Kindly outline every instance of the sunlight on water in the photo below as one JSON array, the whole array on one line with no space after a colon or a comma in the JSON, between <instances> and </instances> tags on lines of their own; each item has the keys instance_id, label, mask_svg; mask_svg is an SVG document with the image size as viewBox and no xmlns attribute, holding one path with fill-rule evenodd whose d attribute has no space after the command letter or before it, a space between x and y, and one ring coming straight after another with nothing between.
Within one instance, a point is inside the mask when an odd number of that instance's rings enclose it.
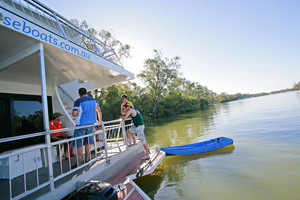
<instances>
[{"instance_id":1,"label":"sunlight on water","mask_svg":"<svg viewBox=\"0 0 300 200\"><path fill-rule=\"evenodd\" d=\"M300 193L299 189L300 177L300 92L285 93L248 99L212 106L207 110L179 116L167 119L151 124L146 124L146 138L151 148L159 148L163 146L179 145L197 142L221 136L228 137L234 139L234 144L218 151L189 156L170 156L165 158L153 175L140 178L137 182L152 199L212 199L216 200L237 199L279 199L300 199Z\"/></svg>"}]
</instances>

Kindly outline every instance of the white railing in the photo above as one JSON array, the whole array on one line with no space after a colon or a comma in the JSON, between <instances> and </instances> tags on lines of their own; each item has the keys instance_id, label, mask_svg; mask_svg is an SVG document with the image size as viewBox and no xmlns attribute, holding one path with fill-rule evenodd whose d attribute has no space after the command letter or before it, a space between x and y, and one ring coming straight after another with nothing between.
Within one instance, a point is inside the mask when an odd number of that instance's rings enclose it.
<instances>
[{"instance_id":1,"label":"white railing","mask_svg":"<svg viewBox=\"0 0 300 200\"><path fill-rule=\"evenodd\" d=\"M67 131L90 127L97 127L102 126L102 130L96 130L93 134L50 143L50 144L45 143L13 150L6 152L0 154L0 199L20 199L29 195L47 186L52 190L54 190L54 183L62 180L66 182L70 174L80 171L84 174L84 170L79 170L97 161L107 161L112 156L128 148L125 126L124 120L115 120L97 124L63 129L37 133L14 137L0 139L0 145L6 142L16 142L26 138L34 138L38 136L42 136L49 137L49 134L60 131ZM78 162L78 158L76 144L73 151L75 155L66 159L62 160L61 156L57 162L55 159L57 155L57 147L63 156L61 150L64 149L60 146L67 145L67 151L70 152L71 147L70 142L75 142L75 140L88 138L92 136L94 138L94 142L90 151L89 161L85 161L85 154L82 155L83 163L79 166L75 168L71 166ZM51 151L46 150L50 145ZM48 155L48 151L52 155ZM131 124L126 126L131 126Z\"/></svg>"},{"instance_id":2,"label":"white railing","mask_svg":"<svg viewBox=\"0 0 300 200\"><path fill-rule=\"evenodd\" d=\"M107 60L111 61L118 65L122 67L120 60L112 47L109 46L97 38L76 25L37 0L0 0L0 7L1 7L12 12L16 15L49 31L85 49L102 57Z\"/></svg>"}]
</instances>

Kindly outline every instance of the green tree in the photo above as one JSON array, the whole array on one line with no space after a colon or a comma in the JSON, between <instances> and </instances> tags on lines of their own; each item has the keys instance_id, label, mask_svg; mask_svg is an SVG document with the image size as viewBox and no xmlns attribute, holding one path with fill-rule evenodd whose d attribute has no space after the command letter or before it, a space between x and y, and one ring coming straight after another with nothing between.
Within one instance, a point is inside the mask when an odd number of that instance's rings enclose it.
<instances>
[{"instance_id":1,"label":"green tree","mask_svg":"<svg viewBox=\"0 0 300 200\"><path fill-rule=\"evenodd\" d=\"M228 95L227 94L223 92L224 93L222 93L219 95L217 97L219 103L227 102L228 100Z\"/></svg>"},{"instance_id":2,"label":"green tree","mask_svg":"<svg viewBox=\"0 0 300 200\"><path fill-rule=\"evenodd\" d=\"M71 22L88 32L91 35L99 39L103 45L101 48L102 52L108 52L111 50L115 51L117 55L119 60L116 60L113 56L108 58L117 63L118 63L118 61L122 62L125 59L130 57L131 55L131 51L132 47L129 45L121 42L115 38L112 33L106 30L97 31L97 30L89 26L87 22L84 19L81 23L76 19L71 19ZM84 43L86 47L94 51L97 51L91 41L83 37L82 39L82 43Z\"/></svg>"},{"instance_id":3,"label":"green tree","mask_svg":"<svg viewBox=\"0 0 300 200\"><path fill-rule=\"evenodd\" d=\"M300 90L300 82L296 83L295 83L292 89L293 90Z\"/></svg>"},{"instance_id":4,"label":"green tree","mask_svg":"<svg viewBox=\"0 0 300 200\"><path fill-rule=\"evenodd\" d=\"M157 50L153 50L154 54L154 58L145 60L144 69L138 76L144 83L151 96L153 107L152 111L153 117L157 117L156 116L157 107L164 97L168 92L168 87L167 89L168 84L174 80L178 75L178 70L180 67L180 58L177 56L171 59L167 58L163 58L161 52Z\"/></svg>"}]
</instances>

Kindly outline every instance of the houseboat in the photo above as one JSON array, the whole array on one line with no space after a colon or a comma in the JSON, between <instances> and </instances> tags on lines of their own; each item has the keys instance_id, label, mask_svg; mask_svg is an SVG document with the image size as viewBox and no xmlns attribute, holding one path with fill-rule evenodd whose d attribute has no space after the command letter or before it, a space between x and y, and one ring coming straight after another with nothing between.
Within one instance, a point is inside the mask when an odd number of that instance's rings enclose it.
<instances>
[{"instance_id":1,"label":"houseboat","mask_svg":"<svg viewBox=\"0 0 300 200\"><path fill-rule=\"evenodd\" d=\"M166 154L158 150L152 150L150 161L141 161L143 146L139 141L137 145L129 145L127 141L124 120L119 119L80 127L93 127L97 129L93 135L95 141L91 148L89 160L77 167L72 167L77 159L77 150L70 145L74 138L51 143L50 134L58 131L49 131L49 121L53 113L58 112L63 114L62 123L64 128L60 130L72 137L74 131L77 127L71 114L74 102L78 97L78 89L83 87L93 92L100 88L114 84L134 79L134 74L125 69L120 62L118 56L113 49L40 2L35 0L0 0L0 131L0 199L67 199L79 192L82 187L89 184L101 184L112 189L119 199L131 199L130 195L134 195L138 199L150 199L132 180L137 177L151 173ZM64 159L57 157L57 150L63 154L62 144L67 144L67 152L71 152L75 156ZM125 174L119 174L132 162L138 162L137 167Z\"/></svg>"}]
</instances>

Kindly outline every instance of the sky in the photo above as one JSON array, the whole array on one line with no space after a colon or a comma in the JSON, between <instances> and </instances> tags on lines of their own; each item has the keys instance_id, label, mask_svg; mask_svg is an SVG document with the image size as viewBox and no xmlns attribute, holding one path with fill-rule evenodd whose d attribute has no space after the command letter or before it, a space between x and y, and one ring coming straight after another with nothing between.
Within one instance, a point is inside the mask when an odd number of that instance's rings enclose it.
<instances>
[{"instance_id":1,"label":"sky","mask_svg":"<svg viewBox=\"0 0 300 200\"><path fill-rule=\"evenodd\" d=\"M243 93L250 94L275 91L293 87L293 84L300 81L300 0L158 0L108 0L104 1L98 0L88 0L84 1L74 0L39 0L44 4L68 19L86 20L89 25L99 31L103 29L112 32L116 39L133 47L130 58L123 62L124 67L137 76L144 68L144 60L154 57L153 50L157 49L161 51L164 57L171 58L179 55L181 67L180 71L183 77L190 81L198 83L219 94L223 92L230 94ZM141 82L137 78L136 82L142 86Z\"/></svg>"}]
</instances>

